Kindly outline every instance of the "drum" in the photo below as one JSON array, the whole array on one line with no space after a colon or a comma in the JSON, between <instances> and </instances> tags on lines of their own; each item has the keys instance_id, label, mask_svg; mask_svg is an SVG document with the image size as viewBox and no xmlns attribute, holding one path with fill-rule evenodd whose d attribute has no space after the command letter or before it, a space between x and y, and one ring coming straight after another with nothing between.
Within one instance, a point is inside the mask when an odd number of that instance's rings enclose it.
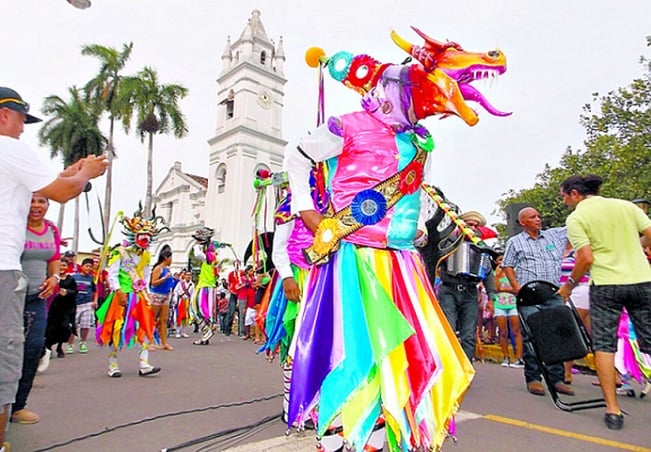
<instances>
[{"instance_id":1,"label":"drum","mask_svg":"<svg viewBox=\"0 0 651 452\"><path fill-rule=\"evenodd\" d=\"M459 276L474 277L483 280L489 275L492 269L491 256L487 253L483 252L475 245L464 240L458 247L453 254L446 259L447 271L450 275Z\"/></svg>"}]
</instances>

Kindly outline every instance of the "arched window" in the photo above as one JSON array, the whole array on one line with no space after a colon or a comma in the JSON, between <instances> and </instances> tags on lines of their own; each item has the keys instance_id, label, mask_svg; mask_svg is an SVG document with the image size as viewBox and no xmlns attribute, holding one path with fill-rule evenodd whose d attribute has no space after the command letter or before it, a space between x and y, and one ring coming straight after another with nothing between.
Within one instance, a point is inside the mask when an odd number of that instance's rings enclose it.
<instances>
[{"instance_id":1,"label":"arched window","mask_svg":"<svg viewBox=\"0 0 651 452\"><path fill-rule=\"evenodd\" d=\"M260 55L260 63L263 65L265 65L266 59L266 51L263 50Z\"/></svg>"},{"instance_id":2,"label":"arched window","mask_svg":"<svg viewBox=\"0 0 651 452\"><path fill-rule=\"evenodd\" d=\"M225 164L220 164L222 165L219 165L216 171L215 175L217 182L217 193L220 194L220 193L224 193L225 189L226 181L227 170Z\"/></svg>"},{"instance_id":3,"label":"arched window","mask_svg":"<svg viewBox=\"0 0 651 452\"><path fill-rule=\"evenodd\" d=\"M260 163L255 166L253 174L253 178L255 179L259 170L265 170L270 173L271 173L271 171L269 167L266 164Z\"/></svg>"}]
</instances>

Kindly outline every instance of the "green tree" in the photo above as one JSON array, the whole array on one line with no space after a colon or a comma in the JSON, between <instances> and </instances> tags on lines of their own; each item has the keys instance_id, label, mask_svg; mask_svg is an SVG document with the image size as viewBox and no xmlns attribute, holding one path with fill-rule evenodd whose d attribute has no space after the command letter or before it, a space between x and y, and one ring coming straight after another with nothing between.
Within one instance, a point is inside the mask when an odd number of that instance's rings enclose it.
<instances>
[{"instance_id":1,"label":"green tree","mask_svg":"<svg viewBox=\"0 0 651 452\"><path fill-rule=\"evenodd\" d=\"M124 113L123 122L125 130L128 134L131 127L132 118L135 114L136 130L142 142L148 139L147 170L147 184L146 188L144 212L150 215L152 204L153 152L153 138L155 134L167 134L172 133L177 139L186 136L188 131L184 117L177 102L188 94L188 89L178 84L161 85L159 81L157 72L150 67L146 67L135 76L125 77L122 82L118 108Z\"/></svg>"},{"instance_id":2,"label":"green tree","mask_svg":"<svg viewBox=\"0 0 651 452\"><path fill-rule=\"evenodd\" d=\"M563 204L559 194L560 184L566 178L575 174L599 174L604 180L601 191L604 196L614 197L631 200L640 197L651 199L651 61L643 56L640 61L644 69L643 75L628 86L614 90L603 96L594 92L592 103L586 104L580 117L580 122L586 130L585 150L573 150L570 146L561 157L559 166L553 168L547 165L543 171L536 176L536 181L533 187L518 192L511 190L497 203L503 212L509 203L528 203L536 207L542 215L546 227L563 225L569 212ZM651 37L647 37L647 45L651 47Z\"/></svg>"},{"instance_id":3,"label":"green tree","mask_svg":"<svg viewBox=\"0 0 651 452\"><path fill-rule=\"evenodd\" d=\"M122 118L122 113L118 108L118 98L120 85L122 78L121 72L130 57L133 47L133 43L123 44L121 52L114 48L94 44L82 46L81 54L97 58L100 62L100 69L96 76L87 83L84 88L87 100L96 105L99 109L108 114L109 128L108 142L106 153L109 163L105 176L106 180L103 211L103 229L108 232L111 217L112 183L112 163L116 155L114 147L114 122Z\"/></svg>"},{"instance_id":4,"label":"green tree","mask_svg":"<svg viewBox=\"0 0 651 452\"><path fill-rule=\"evenodd\" d=\"M45 100L42 110L46 116L50 116L39 130L38 135L40 143L49 147L52 158L60 156L65 169L80 159L89 155L99 155L103 153L107 140L98 127L99 116L96 110L84 100L80 91L76 86L69 88L70 100L67 102L60 97L55 95L48 96ZM75 200L75 214L73 240L73 251L78 252L79 220L79 196ZM62 227L65 204L60 208L59 221L59 229Z\"/></svg>"}]
</instances>

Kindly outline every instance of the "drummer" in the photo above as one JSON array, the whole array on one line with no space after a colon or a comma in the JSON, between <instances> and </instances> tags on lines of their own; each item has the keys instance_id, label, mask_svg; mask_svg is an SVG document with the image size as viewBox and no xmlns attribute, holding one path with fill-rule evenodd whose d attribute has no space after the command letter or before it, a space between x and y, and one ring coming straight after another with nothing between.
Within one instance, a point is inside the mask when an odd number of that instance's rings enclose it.
<instances>
[{"instance_id":1,"label":"drummer","mask_svg":"<svg viewBox=\"0 0 651 452\"><path fill-rule=\"evenodd\" d=\"M489 301L494 296L493 267L479 266L481 252L475 246L459 246L455 252L442 261L440 268L441 284L438 291L439 304L452 328L458 335L461 345L469 360L473 360L475 355L476 333L478 321L479 304L478 283L483 282ZM486 227L486 218L477 211L468 211L461 215L461 219L481 238L483 233L482 227ZM476 265L467 265L474 262Z\"/></svg>"}]
</instances>

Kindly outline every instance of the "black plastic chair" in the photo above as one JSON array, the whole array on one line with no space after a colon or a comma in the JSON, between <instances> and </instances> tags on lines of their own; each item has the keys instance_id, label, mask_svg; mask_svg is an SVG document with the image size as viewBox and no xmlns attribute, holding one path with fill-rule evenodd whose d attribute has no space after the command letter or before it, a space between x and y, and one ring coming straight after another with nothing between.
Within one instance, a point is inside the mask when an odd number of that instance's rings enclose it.
<instances>
[{"instance_id":1,"label":"black plastic chair","mask_svg":"<svg viewBox=\"0 0 651 452\"><path fill-rule=\"evenodd\" d=\"M603 407L607 406L603 398L572 402L561 401L545 365L560 364L566 361L584 358L588 353L593 351L590 338L571 299L567 299L567 306L561 305L541 309L531 314L525 319L520 308L527 306L536 306L544 303L555 296L559 288L550 282L542 281L532 281L522 286L516 297L519 318L524 336L523 340L524 346L529 347L537 362L555 405L563 411L573 411Z\"/></svg>"}]
</instances>

